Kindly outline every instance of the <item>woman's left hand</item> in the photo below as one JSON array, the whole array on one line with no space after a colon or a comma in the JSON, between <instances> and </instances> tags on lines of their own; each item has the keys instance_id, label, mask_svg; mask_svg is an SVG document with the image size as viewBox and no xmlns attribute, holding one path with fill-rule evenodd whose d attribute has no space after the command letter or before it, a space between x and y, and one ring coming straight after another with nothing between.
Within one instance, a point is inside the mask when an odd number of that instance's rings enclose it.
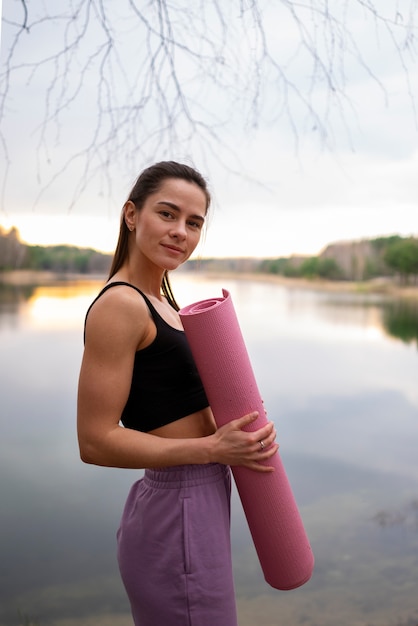
<instances>
[{"instance_id":1,"label":"woman's left hand","mask_svg":"<svg viewBox=\"0 0 418 626\"><path fill-rule=\"evenodd\" d=\"M258 413L254 412L232 421L219 428L211 437L213 440L212 461L233 466L243 466L259 472L269 472L274 471L274 467L261 463L261 461L268 461L277 451L279 447L275 442L276 432L273 422L269 422L258 430L249 432L242 429L257 419Z\"/></svg>"}]
</instances>

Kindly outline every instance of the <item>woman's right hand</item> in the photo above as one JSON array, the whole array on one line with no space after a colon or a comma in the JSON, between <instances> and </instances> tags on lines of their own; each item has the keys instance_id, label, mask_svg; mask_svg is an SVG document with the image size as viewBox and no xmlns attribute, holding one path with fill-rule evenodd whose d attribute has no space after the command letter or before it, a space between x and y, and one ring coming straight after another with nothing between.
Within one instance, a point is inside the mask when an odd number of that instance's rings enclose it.
<instances>
[{"instance_id":1,"label":"woman's right hand","mask_svg":"<svg viewBox=\"0 0 418 626\"><path fill-rule=\"evenodd\" d=\"M255 431L243 431L244 427L250 424L257 419L258 413L254 412L234 420L221 427L211 436L214 442L213 451L213 461L233 466L243 466L259 472L270 472L274 471L274 467L261 463L271 458L277 451L279 447L275 441L276 435L276 431L273 422L269 422L261 428Z\"/></svg>"}]
</instances>

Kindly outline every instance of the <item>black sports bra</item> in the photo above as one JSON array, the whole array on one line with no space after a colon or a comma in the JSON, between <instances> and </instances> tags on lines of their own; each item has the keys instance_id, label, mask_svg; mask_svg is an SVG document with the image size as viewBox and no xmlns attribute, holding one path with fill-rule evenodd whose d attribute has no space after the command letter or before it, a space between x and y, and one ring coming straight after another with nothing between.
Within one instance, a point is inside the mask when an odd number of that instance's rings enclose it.
<instances>
[{"instance_id":1,"label":"black sports bra","mask_svg":"<svg viewBox=\"0 0 418 626\"><path fill-rule=\"evenodd\" d=\"M145 348L136 352L129 396L121 416L121 422L125 427L146 432L168 424L208 407L208 401L184 331L176 329L168 324L160 315L145 295L135 286L125 282L120 281L107 284L89 307L86 318L92 306L103 293L113 286L124 285L134 289L144 298L156 327L157 333L153 342Z\"/></svg>"}]
</instances>

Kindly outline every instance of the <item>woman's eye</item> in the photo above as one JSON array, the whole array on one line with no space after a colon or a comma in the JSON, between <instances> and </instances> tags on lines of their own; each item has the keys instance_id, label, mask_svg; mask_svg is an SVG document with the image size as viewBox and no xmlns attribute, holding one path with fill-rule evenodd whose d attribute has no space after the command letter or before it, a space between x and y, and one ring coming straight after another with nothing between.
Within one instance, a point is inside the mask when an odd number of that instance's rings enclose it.
<instances>
[{"instance_id":1,"label":"woman's eye","mask_svg":"<svg viewBox=\"0 0 418 626\"><path fill-rule=\"evenodd\" d=\"M201 227L201 223L196 221L190 221L189 224L191 226L194 228L200 229Z\"/></svg>"},{"instance_id":2,"label":"woman's eye","mask_svg":"<svg viewBox=\"0 0 418 626\"><path fill-rule=\"evenodd\" d=\"M173 218L173 214L168 211L160 211L160 215L164 217L169 219Z\"/></svg>"}]
</instances>

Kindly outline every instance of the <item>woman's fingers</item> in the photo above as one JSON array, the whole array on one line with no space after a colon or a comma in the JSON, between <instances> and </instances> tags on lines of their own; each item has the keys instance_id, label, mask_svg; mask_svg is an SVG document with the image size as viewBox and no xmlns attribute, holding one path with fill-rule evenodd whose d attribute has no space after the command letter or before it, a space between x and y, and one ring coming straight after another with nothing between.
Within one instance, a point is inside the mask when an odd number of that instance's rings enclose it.
<instances>
[{"instance_id":1,"label":"woman's fingers","mask_svg":"<svg viewBox=\"0 0 418 626\"><path fill-rule=\"evenodd\" d=\"M274 471L274 467L262 463L263 461L267 461L277 453L279 446L275 441L276 437L276 430L273 422L269 422L259 429L251 433L250 435L253 441L253 445L254 457L246 466L256 471L264 473Z\"/></svg>"},{"instance_id":2,"label":"woman's fingers","mask_svg":"<svg viewBox=\"0 0 418 626\"><path fill-rule=\"evenodd\" d=\"M270 438L270 443L273 441L276 435L275 427L273 422L269 422L253 433L257 440L258 441L265 441Z\"/></svg>"},{"instance_id":3,"label":"woman's fingers","mask_svg":"<svg viewBox=\"0 0 418 626\"><path fill-rule=\"evenodd\" d=\"M257 419L259 413L255 411L232 421L219 428L215 435L218 444L217 461L234 466L244 466L253 470L264 473L273 471L275 469L266 463L277 451L279 446L275 441L276 437L276 430L272 421L265 424L260 428L254 431L249 431L244 428L249 425Z\"/></svg>"},{"instance_id":4,"label":"woman's fingers","mask_svg":"<svg viewBox=\"0 0 418 626\"><path fill-rule=\"evenodd\" d=\"M235 428L242 429L246 426L253 422L258 418L259 414L256 410L240 418L236 419L231 422L231 424L233 424Z\"/></svg>"},{"instance_id":5,"label":"woman's fingers","mask_svg":"<svg viewBox=\"0 0 418 626\"><path fill-rule=\"evenodd\" d=\"M269 448L262 451L261 450L254 453L248 458L239 465L249 468L254 471L265 473L269 473L274 471L274 466L269 465L268 462L277 452L279 447L278 444L274 443L269 446Z\"/></svg>"},{"instance_id":6,"label":"woman's fingers","mask_svg":"<svg viewBox=\"0 0 418 626\"><path fill-rule=\"evenodd\" d=\"M234 430L238 429L247 434L248 438L248 443L253 446L253 450L263 453L268 448L269 448L276 438L276 430L273 422L268 422L259 429L255 431L245 431L245 426L247 426L251 423L256 420L259 414L258 412L253 412L237 419L230 423Z\"/></svg>"}]
</instances>

